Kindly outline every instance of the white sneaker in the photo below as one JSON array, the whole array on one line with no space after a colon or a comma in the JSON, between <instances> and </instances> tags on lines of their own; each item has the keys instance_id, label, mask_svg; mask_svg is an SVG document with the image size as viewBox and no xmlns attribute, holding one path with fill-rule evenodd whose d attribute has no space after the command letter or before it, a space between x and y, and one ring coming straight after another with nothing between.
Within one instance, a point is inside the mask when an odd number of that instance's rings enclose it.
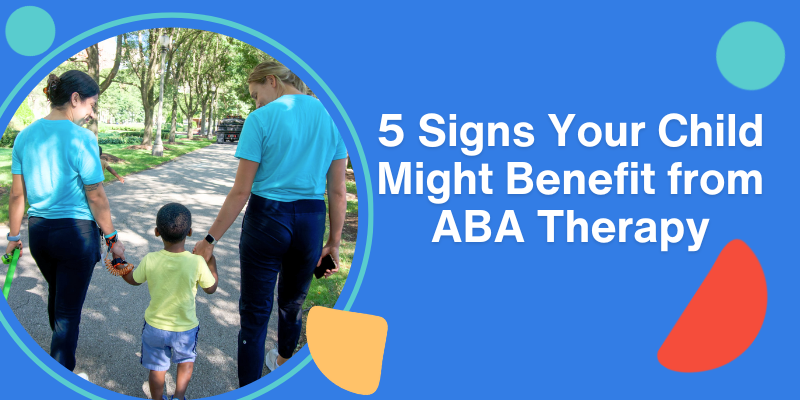
<instances>
[{"instance_id":1,"label":"white sneaker","mask_svg":"<svg viewBox=\"0 0 800 400\"><path fill-rule=\"evenodd\" d=\"M265 364L270 371L273 371L278 368L277 359L279 354L278 353L277 348L273 348L266 354L265 359Z\"/></svg>"},{"instance_id":2,"label":"white sneaker","mask_svg":"<svg viewBox=\"0 0 800 400\"><path fill-rule=\"evenodd\" d=\"M80 372L82 373L78 373L77 375L85 380L89 381L88 375L84 372Z\"/></svg>"}]
</instances>

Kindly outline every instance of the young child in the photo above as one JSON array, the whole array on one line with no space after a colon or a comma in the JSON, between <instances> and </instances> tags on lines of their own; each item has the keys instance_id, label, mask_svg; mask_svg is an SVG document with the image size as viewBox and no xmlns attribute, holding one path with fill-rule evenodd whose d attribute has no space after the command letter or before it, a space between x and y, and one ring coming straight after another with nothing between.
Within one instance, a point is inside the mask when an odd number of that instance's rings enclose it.
<instances>
[{"instance_id":1,"label":"young child","mask_svg":"<svg viewBox=\"0 0 800 400\"><path fill-rule=\"evenodd\" d=\"M186 236L191 236L191 212L184 206L177 203L169 203L162 207L157 214L155 235L162 238L164 250L147 254L135 270L123 276L125 281L134 286L147 282L151 300L145 314L145 323L142 334L141 364L149 370L149 385L152 398L168 400L163 391L166 371L170 368L170 361L177 363L176 389L172 399L183 399L193 372L199 324L196 314L195 299L198 284L208 294L215 293L218 283L216 263L213 255L207 265L202 256L192 254L184 249Z\"/></svg>"},{"instance_id":2,"label":"young child","mask_svg":"<svg viewBox=\"0 0 800 400\"><path fill-rule=\"evenodd\" d=\"M112 167L110 167L109 163L101 158L101 163L103 171L107 170L113 175L122 183L124 184L124 178L119 175ZM102 156L103 150L102 152L102 147L99 147L99 155Z\"/></svg>"}]
</instances>

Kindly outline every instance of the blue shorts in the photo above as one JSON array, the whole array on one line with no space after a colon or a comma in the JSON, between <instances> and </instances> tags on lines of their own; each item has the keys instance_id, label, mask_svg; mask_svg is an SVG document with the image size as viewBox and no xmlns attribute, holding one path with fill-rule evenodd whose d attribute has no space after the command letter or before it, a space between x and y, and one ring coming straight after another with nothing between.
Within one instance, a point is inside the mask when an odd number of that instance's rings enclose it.
<instances>
[{"instance_id":1,"label":"blue shorts","mask_svg":"<svg viewBox=\"0 0 800 400\"><path fill-rule=\"evenodd\" d=\"M158 329L151 326L145 322L143 329L142 336L141 365L153 371L165 371L169 369L171 361L178 364L188 362L194 362L197 355L196 349L199 326L187 331L181 332L175 332Z\"/></svg>"}]
</instances>

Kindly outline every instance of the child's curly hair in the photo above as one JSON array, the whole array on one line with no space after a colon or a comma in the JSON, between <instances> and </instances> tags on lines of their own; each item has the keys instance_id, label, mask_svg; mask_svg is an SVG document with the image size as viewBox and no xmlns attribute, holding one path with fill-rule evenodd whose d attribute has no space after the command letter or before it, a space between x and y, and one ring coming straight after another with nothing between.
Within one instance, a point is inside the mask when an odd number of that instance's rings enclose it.
<instances>
[{"instance_id":1,"label":"child's curly hair","mask_svg":"<svg viewBox=\"0 0 800 400\"><path fill-rule=\"evenodd\" d=\"M191 213L186 207L178 203L168 203L158 211L156 224L160 234L165 242L176 243L185 239L188 234L191 227Z\"/></svg>"}]
</instances>

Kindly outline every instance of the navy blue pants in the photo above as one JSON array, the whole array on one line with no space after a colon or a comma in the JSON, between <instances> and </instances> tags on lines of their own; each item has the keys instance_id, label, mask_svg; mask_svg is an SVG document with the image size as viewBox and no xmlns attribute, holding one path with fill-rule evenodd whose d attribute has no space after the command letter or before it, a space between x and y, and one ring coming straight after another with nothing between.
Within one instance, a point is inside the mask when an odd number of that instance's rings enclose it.
<instances>
[{"instance_id":1,"label":"navy blue pants","mask_svg":"<svg viewBox=\"0 0 800 400\"><path fill-rule=\"evenodd\" d=\"M265 342L268 324L273 305L275 283L279 273L278 296L279 315L278 328L278 351L283 358L290 358L293 354L300 336L302 325L302 308L313 276L313 272L320 257L325 228L326 207L323 200L300 200L292 202L279 202L252 194L243 221L240 242L241 291L239 311L241 320L241 327L238 337L238 371L239 385L244 386L261 378L265 352Z\"/></svg>"},{"instance_id":2,"label":"navy blue pants","mask_svg":"<svg viewBox=\"0 0 800 400\"><path fill-rule=\"evenodd\" d=\"M30 252L48 285L48 314L52 335L49 354L58 362L71 371L75 368L75 355L78 339L82 308L95 265L100 259L99 229L94 221L73 219L46 219L38 217L29 217L29 232Z\"/></svg>"}]
</instances>

